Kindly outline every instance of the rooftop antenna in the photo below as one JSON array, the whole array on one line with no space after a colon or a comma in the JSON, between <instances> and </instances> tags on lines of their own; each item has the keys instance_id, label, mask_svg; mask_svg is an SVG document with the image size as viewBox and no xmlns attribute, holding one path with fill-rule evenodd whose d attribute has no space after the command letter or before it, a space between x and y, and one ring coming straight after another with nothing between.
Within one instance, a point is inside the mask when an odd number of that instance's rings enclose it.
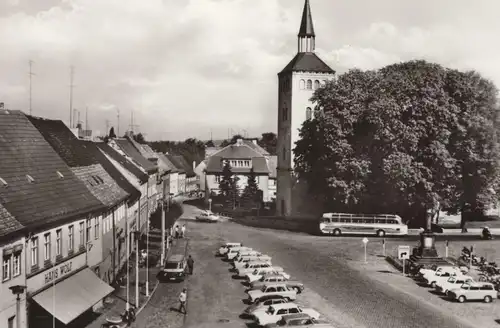
<instances>
[{"instance_id":1,"label":"rooftop antenna","mask_svg":"<svg viewBox=\"0 0 500 328\"><path fill-rule=\"evenodd\" d=\"M133 135L134 134L134 130L140 126L136 124L134 124L134 117L133 113L134 114L133 110L131 110L131 116L130 131L131 131Z\"/></svg>"},{"instance_id":2,"label":"rooftop antenna","mask_svg":"<svg viewBox=\"0 0 500 328\"><path fill-rule=\"evenodd\" d=\"M121 109L117 108L117 136L121 135L120 134L120 110Z\"/></svg>"},{"instance_id":3,"label":"rooftop antenna","mask_svg":"<svg viewBox=\"0 0 500 328\"><path fill-rule=\"evenodd\" d=\"M106 128L106 134L107 136L109 132L109 128L110 122L107 118L105 122Z\"/></svg>"},{"instance_id":4,"label":"rooftop antenna","mask_svg":"<svg viewBox=\"0 0 500 328\"><path fill-rule=\"evenodd\" d=\"M74 66L70 66L70 101L69 105L70 115L70 128L74 127L73 126L73 93L74 83L73 85L74 79Z\"/></svg>"},{"instance_id":5,"label":"rooftop antenna","mask_svg":"<svg viewBox=\"0 0 500 328\"><path fill-rule=\"evenodd\" d=\"M34 62L35 61L29 60L29 114L32 115L32 77L35 75L32 70L32 66Z\"/></svg>"},{"instance_id":6,"label":"rooftop antenna","mask_svg":"<svg viewBox=\"0 0 500 328\"><path fill-rule=\"evenodd\" d=\"M86 106L86 116L85 121L86 119L85 124L85 130L88 130L88 106Z\"/></svg>"}]
</instances>

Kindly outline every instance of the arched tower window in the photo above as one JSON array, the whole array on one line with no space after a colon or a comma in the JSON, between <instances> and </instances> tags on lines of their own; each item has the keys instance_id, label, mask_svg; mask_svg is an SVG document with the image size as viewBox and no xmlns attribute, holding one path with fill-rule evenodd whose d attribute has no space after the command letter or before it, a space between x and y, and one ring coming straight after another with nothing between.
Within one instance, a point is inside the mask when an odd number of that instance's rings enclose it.
<instances>
[{"instance_id":1,"label":"arched tower window","mask_svg":"<svg viewBox=\"0 0 500 328\"><path fill-rule=\"evenodd\" d=\"M314 83L314 89L316 89L320 88L320 84L319 80L315 80Z\"/></svg>"},{"instance_id":2,"label":"arched tower window","mask_svg":"<svg viewBox=\"0 0 500 328\"><path fill-rule=\"evenodd\" d=\"M312 118L312 109L309 107L307 107L306 110L306 120L311 120Z\"/></svg>"},{"instance_id":3,"label":"arched tower window","mask_svg":"<svg viewBox=\"0 0 500 328\"><path fill-rule=\"evenodd\" d=\"M299 87L301 90L305 89L305 80L303 79L301 79L299 83Z\"/></svg>"},{"instance_id":4,"label":"arched tower window","mask_svg":"<svg viewBox=\"0 0 500 328\"><path fill-rule=\"evenodd\" d=\"M307 80L307 83L306 88L309 90L313 89L312 88L312 80Z\"/></svg>"}]
</instances>

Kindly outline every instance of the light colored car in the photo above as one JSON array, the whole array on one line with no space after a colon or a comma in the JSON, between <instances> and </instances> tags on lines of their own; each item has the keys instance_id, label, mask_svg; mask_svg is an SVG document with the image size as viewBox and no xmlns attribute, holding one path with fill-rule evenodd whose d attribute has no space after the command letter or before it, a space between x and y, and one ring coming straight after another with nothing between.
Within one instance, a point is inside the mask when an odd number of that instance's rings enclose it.
<instances>
[{"instance_id":1,"label":"light colored car","mask_svg":"<svg viewBox=\"0 0 500 328\"><path fill-rule=\"evenodd\" d=\"M491 302L497 299L498 295L495 289L493 284L484 282L473 282L469 283L464 283L460 288L448 290L447 297L452 300L455 300L461 303L467 301L482 300L487 303Z\"/></svg>"},{"instance_id":2,"label":"light colored car","mask_svg":"<svg viewBox=\"0 0 500 328\"><path fill-rule=\"evenodd\" d=\"M246 256L242 257L237 261L232 263L233 267L236 269L242 268L244 266L248 263L251 262L258 261L262 261L271 263L271 257L266 255L262 255L258 256Z\"/></svg>"},{"instance_id":3,"label":"light colored car","mask_svg":"<svg viewBox=\"0 0 500 328\"><path fill-rule=\"evenodd\" d=\"M244 311L244 315L249 316L253 316L254 312L263 311L267 310L269 306L276 304L287 303L292 301L289 300L281 297L279 298L270 298L262 300L247 307Z\"/></svg>"},{"instance_id":4,"label":"light colored car","mask_svg":"<svg viewBox=\"0 0 500 328\"><path fill-rule=\"evenodd\" d=\"M437 272L433 275L429 275L424 278L424 283L428 285L432 288L435 288L438 283L441 283L446 281L451 277L453 277L461 275L460 272L459 272L452 270L442 270L444 271Z\"/></svg>"},{"instance_id":5,"label":"light colored car","mask_svg":"<svg viewBox=\"0 0 500 328\"><path fill-rule=\"evenodd\" d=\"M247 251L252 250L252 248L244 246L238 246L230 249L225 255L226 260L232 261L237 255L240 251Z\"/></svg>"},{"instance_id":6,"label":"light colored car","mask_svg":"<svg viewBox=\"0 0 500 328\"><path fill-rule=\"evenodd\" d=\"M282 319L283 315L304 313L317 320L321 316L318 312L311 308L304 308L292 302L289 303L276 304L271 306L266 310L264 311L255 312L253 316L256 323L260 326L264 326L268 324L276 323Z\"/></svg>"},{"instance_id":7,"label":"light colored car","mask_svg":"<svg viewBox=\"0 0 500 328\"><path fill-rule=\"evenodd\" d=\"M305 288L303 283L296 281L286 279L284 276L280 275L272 275L274 276L270 277L264 281L261 281L253 282L250 287L250 290L256 289L260 289L264 286L268 285L270 283L282 282L286 283L287 286L296 290L297 294L300 294L304 289Z\"/></svg>"},{"instance_id":8,"label":"light colored car","mask_svg":"<svg viewBox=\"0 0 500 328\"><path fill-rule=\"evenodd\" d=\"M227 242L218 249L217 254L217 255L224 256L231 248L235 247L239 247L243 246L242 243L236 242Z\"/></svg>"},{"instance_id":9,"label":"light colored car","mask_svg":"<svg viewBox=\"0 0 500 328\"><path fill-rule=\"evenodd\" d=\"M273 267L275 271L279 271L277 272L283 271L283 268L277 266L273 266L271 263L263 261L256 261L254 262L249 262L245 265L237 270L237 276L243 278L249 273L251 273L256 269Z\"/></svg>"},{"instance_id":10,"label":"light colored car","mask_svg":"<svg viewBox=\"0 0 500 328\"><path fill-rule=\"evenodd\" d=\"M458 275L462 274L460 270L458 268L454 267L446 267L439 270L431 272L425 272L421 280L425 282L426 284L430 284L436 276L441 276L446 273L451 274L448 276Z\"/></svg>"},{"instance_id":11,"label":"light colored car","mask_svg":"<svg viewBox=\"0 0 500 328\"><path fill-rule=\"evenodd\" d=\"M238 261L241 257L246 256L256 256L261 255L261 253L257 251L252 249L253 250L244 250L239 252L233 259L232 259L234 263L234 261Z\"/></svg>"},{"instance_id":12,"label":"light colored car","mask_svg":"<svg viewBox=\"0 0 500 328\"><path fill-rule=\"evenodd\" d=\"M288 279L282 275L273 273L268 273L270 274L265 274L262 276L257 280L250 283L250 286L252 289L257 286L261 287L267 283L272 282L286 282Z\"/></svg>"},{"instance_id":13,"label":"light colored car","mask_svg":"<svg viewBox=\"0 0 500 328\"><path fill-rule=\"evenodd\" d=\"M284 283L275 283L263 287L259 290L254 290L248 291L248 300L252 303L258 302L261 297L269 295L278 295L282 296L287 299L291 300L295 300L297 295L296 291L288 286Z\"/></svg>"},{"instance_id":14,"label":"light colored car","mask_svg":"<svg viewBox=\"0 0 500 328\"><path fill-rule=\"evenodd\" d=\"M460 276L454 276L443 282L442 281L437 283L435 288L436 292L440 293L447 294L448 290L460 288L462 284L467 283L474 282L474 279L470 276L458 275Z\"/></svg>"},{"instance_id":15,"label":"light colored car","mask_svg":"<svg viewBox=\"0 0 500 328\"><path fill-rule=\"evenodd\" d=\"M220 220L219 216L208 210L206 210L199 213L199 214L195 216L195 218L197 221L206 222L217 222Z\"/></svg>"},{"instance_id":16,"label":"light colored car","mask_svg":"<svg viewBox=\"0 0 500 328\"><path fill-rule=\"evenodd\" d=\"M277 323L268 324L263 327L267 328L288 327L314 328L334 328L334 326L327 322L323 320L315 319L305 313L300 313L296 314L291 314L283 315L281 319Z\"/></svg>"},{"instance_id":17,"label":"light colored car","mask_svg":"<svg viewBox=\"0 0 500 328\"><path fill-rule=\"evenodd\" d=\"M278 271L273 268L275 267L270 267L268 268L263 268L257 269L252 272L247 274L245 278L247 283L250 284L253 282L258 280L263 276L267 274L278 274L283 275L286 279L290 279L290 275L283 271Z\"/></svg>"},{"instance_id":18,"label":"light colored car","mask_svg":"<svg viewBox=\"0 0 500 328\"><path fill-rule=\"evenodd\" d=\"M447 266L439 266L435 265L428 269L422 268L419 270L419 274L421 278L424 278L429 275L433 275L438 272L440 272L444 270L449 270L453 269L456 271L460 271L460 268L456 266L451 265Z\"/></svg>"}]
</instances>

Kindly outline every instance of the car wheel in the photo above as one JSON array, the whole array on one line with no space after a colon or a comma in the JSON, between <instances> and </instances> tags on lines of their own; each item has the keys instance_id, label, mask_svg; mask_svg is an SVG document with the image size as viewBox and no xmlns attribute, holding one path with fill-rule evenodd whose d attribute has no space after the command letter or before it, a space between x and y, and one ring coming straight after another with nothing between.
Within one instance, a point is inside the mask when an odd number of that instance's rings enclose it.
<instances>
[{"instance_id":1,"label":"car wheel","mask_svg":"<svg viewBox=\"0 0 500 328\"><path fill-rule=\"evenodd\" d=\"M286 302L290 302L292 300L288 297L286 297L284 299Z\"/></svg>"},{"instance_id":2,"label":"car wheel","mask_svg":"<svg viewBox=\"0 0 500 328\"><path fill-rule=\"evenodd\" d=\"M259 302L259 298L256 298L253 303L258 303Z\"/></svg>"},{"instance_id":3,"label":"car wheel","mask_svg":"<svg viewBox=\"0 0 500 328\"><path fill-rule=\"evenodd\" d=\"M300 294L301 293L301 289L298 287L294 287L293 289L295 290L297 294Z\"/></svg>"},{"instance_id":4,"label":"car wheel","mask_svg":"<svg viewBox=\"0 0 500 328\"><path fill-rule=\"evenodd\" d=\"M430 288L435 288L436 286L436 282L431 282L430 286L432 287Z\"/></svg>"},{"instance_id":5,"label":"car wheel","mask_svg":"<svg viewBox=\"0 0 500 328\"><path fill-rule=\"evenodd\" d=\"M485 296L484 298L484 302L487 303L493 302L492 301L492 297L490 296Z\"/></svg>"},{"instance_id":6,"label":"car wheel","mask_svg":"<svg viewBox=\"0 0 500 328\"><path fill-rule=\"evenodd\" d=\"M336 236L340 236L341 234L341 230L340 229L336 229L333 231L333 235Z\"/></svg>"},{"instance_id":7,"label":"car wheel","mask_svg":"<svg viewBox=\"0 0 500 328\"><path fill-rule=\"evenodd\" d=\"M384 230L378 230L376 234L378 237L384 237L386 233L385 232Z\"/></svg>"},{"instance_id":8,"label":"car wheel","mask_svg":"<svg viewBox=\"0 0 500 328\"><path fill-rule=\"evenodd\" d=\"M466 302L464 301L466 300L465 296L461 295L463 296L459 296L458 301L460 303Z\"/></svg>"}]
</instances>

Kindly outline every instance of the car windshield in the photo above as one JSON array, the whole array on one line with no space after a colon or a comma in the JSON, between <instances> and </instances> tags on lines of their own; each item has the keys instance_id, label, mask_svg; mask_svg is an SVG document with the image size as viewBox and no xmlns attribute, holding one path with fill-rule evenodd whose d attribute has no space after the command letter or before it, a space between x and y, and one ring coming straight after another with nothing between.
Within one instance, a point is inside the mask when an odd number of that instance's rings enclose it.
<instances>
[{"instance_id":1,"label":"car windshield","mask_svg":"<svg viewBox=\"0 0 500 328\"><path fill-rule=\"evenodd\" d=\"M450 277L447 281L451 283L455 282L456 278L454 277Z\"/></svg>"},{"instance_id":2,"label":"car windshield","mask_svg":"<svg viewBox=\"0 0 500 328\"><path fill-rule=\"evenodd\" d=\"M272 315L273 313L274 315L275 309L271 306L269 306L268 310L267 308L267 313Z\"/></svg>"},{"instance_id":3,"label":"car windshield","mask_svg":"<svg viewBox=\"0 0 500 328\"><path fill-rule=\"evenodd\" d=\"M470 287L470 285L468 284L463 284L461 287L461 289L469 289Z\"/></svg>"},{"instance_id":4,"label":"car windshield","mask_svg":"<svg viewBox=\"0 0 500 328\"><path fill-rule=\"evenodd\" d=\"M165 265L165 269L177 269L178 267L178 263L176 262L167 262Z\"/></svg>"},{"instance_id":5,"label":"car windshield","mask_svg":"<svg viewBox=\"0 0 500 328\"><path fill-rule=\"evenodd\" d=\"M266 286L262 286L260 290L263 292L267 291L266 290Z\"/></svg>"},{"instance_id":6,"label":"car windshield","mask_svg":"<svg viewBox=\"0 0 500 328\"><path fill-rule=\"evenodd\" d=\"M259 269L255 269L252 273L253 275L257 275L259 271L257 270Z\"/></svg>"}]
</instances>

